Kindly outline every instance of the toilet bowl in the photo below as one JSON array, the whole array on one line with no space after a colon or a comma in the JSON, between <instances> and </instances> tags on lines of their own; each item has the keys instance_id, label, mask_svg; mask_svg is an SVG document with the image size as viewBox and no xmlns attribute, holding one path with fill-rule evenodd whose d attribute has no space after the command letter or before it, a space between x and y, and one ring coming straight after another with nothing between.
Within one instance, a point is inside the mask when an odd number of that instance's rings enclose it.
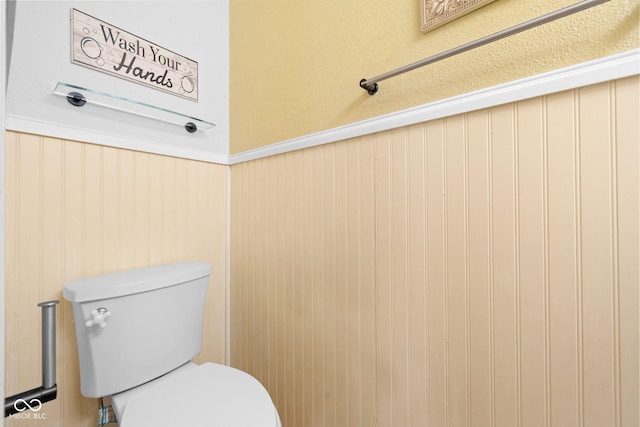
<instances>
[{"instance_id":1,"label":"toilet bowl","mask_svg":"<svg viewBox=\"0 0 640 427\"><path fill-rule=\"evenodd\" d=\"M184 426L197 427L220 426L274 427L282 427L278 415L267 392L255 378L241 371L222 365L211 363L199 365L188 363L159 379L127 391L113 395L111 399L120 427L153 426Z\"/></svg>"},{"instance_id":2,"label":"toilet bowl","mask_svg":"<svg viewBox=\"0 0 640 427\"><path fill-rule=\"evenodd\" d=\"M282 427L276 408L267 391L257 379L242 371L228 366L212 363L195 364L191 360L201 351L202 323L206 290L211 269L207 263L191 262L151 267L73 281L66 284L62 295L72 303L73 308L80 368L81 392L85 397L110 398L119 427L153 426L158 427L188 426L193 427L223 426L228 427Z\"/></svg>"}]
</instances>

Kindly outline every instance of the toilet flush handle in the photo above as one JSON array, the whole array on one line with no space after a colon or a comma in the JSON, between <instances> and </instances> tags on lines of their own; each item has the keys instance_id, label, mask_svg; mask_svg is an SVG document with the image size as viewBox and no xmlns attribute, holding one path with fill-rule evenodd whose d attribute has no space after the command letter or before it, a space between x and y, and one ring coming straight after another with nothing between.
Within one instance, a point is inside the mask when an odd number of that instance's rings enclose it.
<instances>
[{"instance_id":1,"label":"toilet flush handle","mask_svg":"<svg viewBox=\"0 0 640 427\"><path fill-rule=\"evenodd\" d=\"M110 315L111 317L111 313L107 308L102 307L92 310L91 313L92 319L86 321L85 325L88 327L95 325L97 325L101 328L105 328L107 325L106 320Z\"/></svg>"}]
</instances>

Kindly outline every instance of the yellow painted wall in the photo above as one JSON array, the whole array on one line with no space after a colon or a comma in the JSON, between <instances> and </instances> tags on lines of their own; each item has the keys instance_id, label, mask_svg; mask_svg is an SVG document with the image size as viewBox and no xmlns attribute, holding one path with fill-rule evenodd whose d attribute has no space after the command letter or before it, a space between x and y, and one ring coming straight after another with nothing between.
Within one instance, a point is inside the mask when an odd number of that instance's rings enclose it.
<instances>
[{"instance_id":1,"label":"yellow painted wall","mask_svg":"<svg viewBox=\"0 0 640 427\"><path fill-rule=\"evenodd\" d=\"M553 0L537 1L499 0L427 34L420 32L420 0L274 0L230 0L230 125L231 131L230 152L236 153L438 100L632 49L639 46L638 26L640 9L638 0L615 0L563 19L380 83L380 93L371 97L357 85L361 78L369 78L572 4L578 0Z\"/></svg>"},{"instance_id":2,"label":"yellow painted wall","mask_svg":"<svg viewBox=\"0 0 640 427\"><path fill-rule=\"evenodd\" d=\"M231 245L231 363L261 379L273 397L285 427L402 427L415 426L630 427L639 425L638 319L639 289L639 152L640 80L637 76L239 164L232 166Z\"/></svg>"},{"instance_id":3,"label":"yellow painted wall","mask_svg":"<svg viewBox=\"0 0 640 427\"><path fill-rule=\"evenodd\" d=\"M228 167L218 165L7 131L6 138L6 346L5 389L7 396L40 386L42 382L40 364L40 310L36 303L54 299L60 300L57 316L57 369L58 399L45 404L39 414L46 414L46 420L39 423L25 419L5 419L7 426L90 427L96 426L97 400L83 398L80 394L78 363L72 307L62 296L63 285L70 280L134 268L165 263L197 260L210 263L213 267L207 296L203 348L196 361L225 362L226 329L226 259Z\"/></svg>"}]
</instances>

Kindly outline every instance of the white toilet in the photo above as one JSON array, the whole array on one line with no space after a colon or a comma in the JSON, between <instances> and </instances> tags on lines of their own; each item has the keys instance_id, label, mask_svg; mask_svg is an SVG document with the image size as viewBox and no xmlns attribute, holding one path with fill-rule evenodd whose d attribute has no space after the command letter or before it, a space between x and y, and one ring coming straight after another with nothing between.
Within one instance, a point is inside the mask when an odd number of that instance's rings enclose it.
<instances>
[{"instance_id":1,"label":"white toilet","mask_svg":"<svg viewBox=\"0 0 640 427\"><path fill-rule=\"evenodd\" d=\"M281 427L277 411L264 387L249 374L227 366L211 363L196 365L190 360L201 351L202 324L206 291L211 268L207 263L190 262L145 268L69 282L64 286L63 295L73 306L80 367L81 392L84 396L95 398L110 397L119 427L170 426Z\"/></svg>"}]
</instances>

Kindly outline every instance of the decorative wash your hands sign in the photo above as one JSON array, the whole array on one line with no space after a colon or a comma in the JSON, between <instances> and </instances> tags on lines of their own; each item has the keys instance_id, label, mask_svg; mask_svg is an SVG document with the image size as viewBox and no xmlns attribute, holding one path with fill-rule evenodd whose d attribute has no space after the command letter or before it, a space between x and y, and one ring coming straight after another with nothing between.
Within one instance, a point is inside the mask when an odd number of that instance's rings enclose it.
<instances>
[{"instance_id":1,"label":"decorative wash your hands sign","mask_svg":"<svg viewBox=\"0 0 640 427\"><path fill-rule=\"evenodd\" d=\"M177 95L194 101L198 101L198 63L187 58L77 10L72 9L72 62Z\"/></svg>"}]
</instances>

